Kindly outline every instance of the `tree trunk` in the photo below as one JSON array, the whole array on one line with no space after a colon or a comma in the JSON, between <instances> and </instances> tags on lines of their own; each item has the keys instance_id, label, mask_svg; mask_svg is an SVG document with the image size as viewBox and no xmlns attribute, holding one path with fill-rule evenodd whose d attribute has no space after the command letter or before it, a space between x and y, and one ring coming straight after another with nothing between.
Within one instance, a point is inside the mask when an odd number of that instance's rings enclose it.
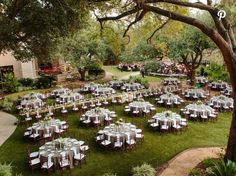
<instances>
[{"instance_id":1,"label":"tree trunk","mask_svg":"<svg viewBox=\"0 0 236 176\"><path fill-rule=\"evenodd\" d=\"M234 110L233 111L231 125L229 134L227 147L226 151L225 158L226 159L234 161L236 161L236 74L236 55L232 52L231 51L230 57L231 57L230 59L232 62L231 66L230 64L230 69L228 69L230 75L231 83L233 91L234 106Z\"/></svg>"},{"instance_id":2,"label":"tree trunk","mask_svg":"<svg viewBox=\"0 0 236 176\"><path fill-rule=\"evenodd\" d=\"M190 76L189 74L190 78L190 85L193 86L195 85L195 76L196 74L195 69L191 69L190 72Z\"/></svg>"},{"instance_id":3,"label":"tree trunk","mask_svg":"<svg viewBox=\"0 0 236 176\"><path fill-rule=\"evenodd\" d=\"M81 82L82 81L85 81L86 70L80 69L78 70L80 74L81 79L80 77Z\"/></svg>"}]
</instances>

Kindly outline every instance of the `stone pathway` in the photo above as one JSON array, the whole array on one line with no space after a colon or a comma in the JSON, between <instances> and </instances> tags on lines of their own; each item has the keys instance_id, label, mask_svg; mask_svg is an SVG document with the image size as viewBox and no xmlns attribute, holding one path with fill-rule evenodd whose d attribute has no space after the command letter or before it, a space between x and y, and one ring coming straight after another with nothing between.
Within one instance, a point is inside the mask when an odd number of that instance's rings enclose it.
<instances>
[{"instance_id":1,"label":"stone pathway","mask_svg":"<svg viewBox=\"0 0 236 176\"><path fill-rule=\"evenodd\" d=\"M164 168L162 172L156 175L159 176L188 176L189 172L199 163L203 160L209 157L212 158L217 158L219 153L221 152L221 148L217 147L212 147L208 148L198 148L186 150L179 154L168 162L166 168Z\"/></svg>"},{"instance_id":2,"label":"stone pathway","mask_svg":"<svg viewBox=\"0 0 236 176\"><path fill-rule=\"evenodd\" d=\"M13 124L17 121L17 118L14 116L10 114L0 111L0 146L8 139L15 130L17 126Z\"/></svg>"}]
</instances>

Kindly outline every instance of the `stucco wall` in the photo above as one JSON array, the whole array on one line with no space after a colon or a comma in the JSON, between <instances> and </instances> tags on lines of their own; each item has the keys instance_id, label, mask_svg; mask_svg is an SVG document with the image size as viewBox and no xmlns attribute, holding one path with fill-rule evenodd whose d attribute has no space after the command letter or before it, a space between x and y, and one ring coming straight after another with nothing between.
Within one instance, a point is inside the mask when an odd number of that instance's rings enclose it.
<instances>
[{"instance_id":1,"label":"stucco wall","mask_svg":"<svg viewBox=\"0 0 236 176\"><path fill-rule=\"evenodd\" d=\"M12 65L14 70L14 75L18 78L22 78L22 73L21 62L17 61L10 53L7 53L3 55L0 55L0 66L5 66Z\"/></svg>"},{"instance_id":2,"label":"stucco wall","mask_svg":"<svg viewBox=\"0 0 236 176\"><path fill-rule=\"evenodd\" d=\"M23 62L18 61L9 53L8 53L4 55L0 55L0 66L5 66L12 65L14 70L14 73L15 77L20 78L36 78L37 76L37 62L36 60L30 61L26 63L21 63Z\"/></svg>"}]
</instances>

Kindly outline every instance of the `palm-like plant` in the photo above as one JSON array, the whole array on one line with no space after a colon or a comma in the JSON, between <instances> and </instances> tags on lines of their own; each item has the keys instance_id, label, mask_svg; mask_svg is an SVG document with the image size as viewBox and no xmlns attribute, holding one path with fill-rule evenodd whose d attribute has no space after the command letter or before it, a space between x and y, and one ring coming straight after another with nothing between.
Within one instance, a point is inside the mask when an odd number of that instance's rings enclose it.
<instances>
[{"instance_id":1,"label":"palm-like plant","mask_svg":"<svg viewBox=\"0 0 236 176\"><path fill-rule=\"evenodd\" d=\"M219 161L214 163L214 166L211 167L207 169L207 176L235 176L236 174L236 164L233 162L229 160L226 161L226 162L222 159Z\"/></svg>"}]
</instances>

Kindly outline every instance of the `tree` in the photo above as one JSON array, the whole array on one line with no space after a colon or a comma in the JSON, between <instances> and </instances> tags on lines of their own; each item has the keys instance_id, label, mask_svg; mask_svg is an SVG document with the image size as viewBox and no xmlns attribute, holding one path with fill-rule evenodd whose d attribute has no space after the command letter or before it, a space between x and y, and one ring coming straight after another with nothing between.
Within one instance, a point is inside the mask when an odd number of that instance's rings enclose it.
<instances>
[{"instance_id":1,"label":"tree","mask_svg":"<svg viewBox=\"0 0 236 176\"><path fill-rule=\"evenodd\" d=\"M0 3L0 54L3 54L8 51L12 52L16 59L23 61L31 60L33 58L44 59L48 59L51 51L55 44L57 38L67 35L69 31L73 30L78 27L81 23L80 16L77 10L73 10L82 5L80 1L73 2L69 0L3 0ZM80 11L84 17L86 16Z\"/></svg>"},{"instance_id":2,"label":"tree","mask_svg":"<svg viewBox=\"0 0 236 176\"><path fill-rule=\"evenodd\" d=\"M192 2L176 0L127 0L125 1L119 1L120 7L124 7L122 11L118 15L114 16L109 16L98 18L98 20L102 26L103 23L110 20L119 20L123 18L128 17L135 18L129 26L131 26L142 20L146 13L151 13L163 16L168 18L182 22L197 28L212 40L220 50L222 54L229 73L233 91L234 103L236 105L236 75L235 77L236 69L236 42L232 27L227 17L220 20L217 15L219 11L217 7L212 5L212 0L207 0L207 4L199 2L194 3ZM199 19L185 15L183 15L175 11L166 9L165 6L169 6L171 5L177 8L179 7L192 8L208 12L215 24L214 28L205 23ZM225 159L236 161L236 108L234 108L228 141L227 150L226 149ZM110 0L98 0L102 3L106 2Z\"/></svg>"},{"instance_id":3,"label":"tree","mask_svg":"<svg viewBox=\"0 0 236 176\"><path fill-rule=\"evenodd\" d=\"M195 29L189 28L191 27L186 27L181 34L174 38L170 39L170 41L168 41L169 50L169 56L174 59L180 59L180 63L181 62L185 65L187 72L188 78L190 78L190 82L192 86L195 84L195 74L196 70L200 65L202 61L203 57L203 54L204 50L208 49L211 47L210 42L205 36Z\"/></svg>"},{"instance_id":4,"label":"tree","mask_svg":"<svg viewBox=\"0 0 236 176\"><path fill-rule=\"evenodd\" d=\"M121 54L121 58L120 56L122 62L129 63L141 62L148 61L158 58L162 59L163 55L162 54L162 50L159 48L155 48L152 44L148 44L145 42L140 42L131 52L129 51L125 51Z\"/></svg>"},{"instance_id":5,"label":"tree","mask_svg":"<svg viewBox=\"0 0 236 176\"><path fill-rule=\"evenodd\" d=\"M86 72L90 70L101 68L102 64L102 61L107 57L108 52L107 54L108 47L103 40L90 38L86 31L84 30L80 30L79 32L74 34L69 37L65 38L62 38L58 43L57 48L54 52L53 56L57 58L62 58L69 61L77 68L82 80L84 81L85 80Z\"/></svg>"}]
</instances>

